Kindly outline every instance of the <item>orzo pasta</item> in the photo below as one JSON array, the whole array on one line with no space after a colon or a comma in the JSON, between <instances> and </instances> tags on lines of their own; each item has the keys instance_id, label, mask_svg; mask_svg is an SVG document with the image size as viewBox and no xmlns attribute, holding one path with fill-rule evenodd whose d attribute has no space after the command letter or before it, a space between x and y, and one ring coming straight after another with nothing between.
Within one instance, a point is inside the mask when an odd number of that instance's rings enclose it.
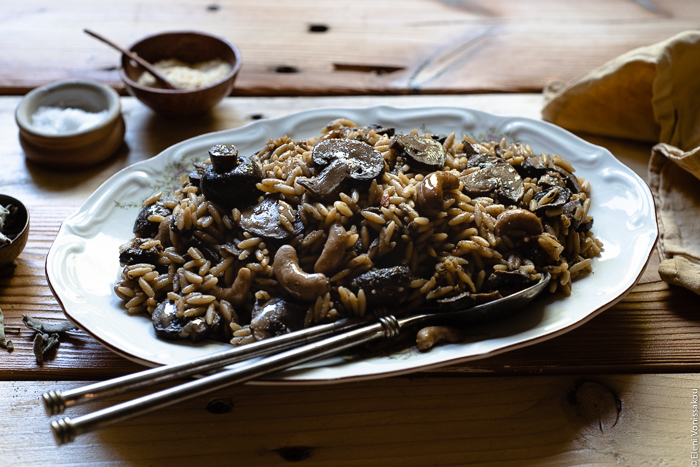
<instances>
[{"instance_id":1,"label":"orzo pasta","mask_svg":"<svg viewBox=\"0 0 700 467\"><path fill-rule=\"evenodd\" d=\"M120 261L125 267L115 289L130 314L150 313L157 335L169 339L220 339L238 345L344 317L363 316L382 306L400 315L430 302L448 308L454 301L476 303L492 300L533 284L545 270L553 276L548 289L569 295L574 278L591 271L591 258L600 254L603 245L591 233L590 184L574 175L570 163L558 155L538 154L521 142L477 141L465 136L422 134L415 130L404 135L378 125L359 127L352 121L337 119L323 128L319 136L295 141L286 135L269 141L262 150L248 158L238 154L234 146L215 145L172 196L150 195L134 226L135 238L120 248Z\"/></svg>"}]
</instances>

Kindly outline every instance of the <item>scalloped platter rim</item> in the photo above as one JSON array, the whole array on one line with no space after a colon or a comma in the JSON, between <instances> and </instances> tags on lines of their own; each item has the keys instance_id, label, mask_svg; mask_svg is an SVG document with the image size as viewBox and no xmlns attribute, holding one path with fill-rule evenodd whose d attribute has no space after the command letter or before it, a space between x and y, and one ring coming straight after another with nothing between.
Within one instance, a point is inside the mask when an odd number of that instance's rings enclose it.
<instances>
[{"instance_id":1,"label":"scalloped platter rim","mask_svg":"<svg viewBox=\"0 0 700 467\"><path fill-rule=\"evenodd\" d=\"M570 298L557 294L537 300L524 312L508 320L475 327L461 343L442 345L424 353L410 346L400 351L369 354L347 354L305 364L253 382L257 384L319 384L393 376L487 357L537 343L563 334L579 326L622 299L639 280L657 239L658 230L653 200L647 184L605 149L591 144L560 128L545 122L519 117L505 117L463 108L400 108L379 106L366 108L327 108L301 112L273 119L257 121L239 128L201 135L174 145L152 158L125 168L106 181L63 223L47 257L46 272L49 284L68 318L111 350L129 359L148 366L168 364L229 348L228 344L211 341L197 344L167 342L156 338L147 316L129 316L112 289L119 276L118 247L132 237L131 229L143 199L158 191L171 192L180 186L180 176L192 170L192 162L206 159L208 148L218 143L235 144L242 153L254 154L270 139L286 135L296 139L314 136L331 120L344 116L362 125L374 123L407 131L417 127L420 131L463 134L479 139L505 138L531 145L534 151L557 154L569 160L577 170L576 174L590 181L595 235L605 244L602 256L593 260L593 273L574 281Z\"/></svg>"}]
</instances>

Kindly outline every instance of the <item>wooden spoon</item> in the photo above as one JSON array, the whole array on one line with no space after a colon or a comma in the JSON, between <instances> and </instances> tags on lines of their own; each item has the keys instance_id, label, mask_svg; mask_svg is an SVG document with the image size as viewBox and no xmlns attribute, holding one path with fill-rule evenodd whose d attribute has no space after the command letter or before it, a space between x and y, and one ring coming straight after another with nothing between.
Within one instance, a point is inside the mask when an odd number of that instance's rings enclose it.
<instances>
[{"instance_id":1,"label":"wooden spoon","mask_svg":"<svg viewBox=\"0 0 700 467\"><path fill-rule=\"evenodd\" d=\"M136 54L123 48L106 38L88 29L84 29L84 32L94 37L119 51L136 62L154 76L158 83L167 89L175 90L176 88L168 81L166 77L151 64Z\"/></svg>"}]
</instances>

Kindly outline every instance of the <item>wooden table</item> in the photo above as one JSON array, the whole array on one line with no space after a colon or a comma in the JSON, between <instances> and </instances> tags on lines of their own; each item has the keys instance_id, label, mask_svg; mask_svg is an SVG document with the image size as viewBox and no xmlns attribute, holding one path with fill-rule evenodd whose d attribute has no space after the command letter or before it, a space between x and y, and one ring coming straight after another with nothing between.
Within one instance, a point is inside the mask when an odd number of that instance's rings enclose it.
<instances>
[{"instance_id":1,"label":"wooden table","mask_svg":"<svg viewBox=\"0 0 700 467\"><path fill-rule=\"evenodd\" d=\"M457 105L500 114L540 118L541 94L492 94L499 91L538 91L550 78L568 79L630 49L659 40L699 24L700 11L693 2L536 2L468 2L464 1L346 2L177 2L27 2L2 8L12 18L1 28L0 107L0 192L20 198L29 206L32 218L30 238L13 274L0 273L0 303L7 326L20 326L22 313L48 320L64 317L47 284L43 262L61 223L100 184L119 169L152 156L186 138L300 110L322 107L360 107L383 104L405 107ZM69 389L143 368L110 352L81 330L71 333L40 367L31 352L33 333L27 329L13 336L14 353L0 352L0 459L11 465L287 465L448 465L689 465L698 447L692 428L697 425L700 355L697 295L661 282L656 271L658 260L654 254L639 284L618 304L570 333L545 342L486 359L395 378L327 386L237 386L79 438L72 444L56 448L38 397L49 388ZM125 44L149 32L166 29L205 29L227 36L242 47L245 63L235 92L209 115L186 121L162 120L129 96L121 99L127 130L124 145L111 160L88 170L59 173L26 162L18 142L13 113L22 93L38 85L66 77L86 77L119 86L114 68L118 55L80 32L86 26ZM582 135L591 142L605 146L644 179L649 145ZM73 409L70 415L83 414L108 404L96 402Z\"/></svg>"}]
</instances>

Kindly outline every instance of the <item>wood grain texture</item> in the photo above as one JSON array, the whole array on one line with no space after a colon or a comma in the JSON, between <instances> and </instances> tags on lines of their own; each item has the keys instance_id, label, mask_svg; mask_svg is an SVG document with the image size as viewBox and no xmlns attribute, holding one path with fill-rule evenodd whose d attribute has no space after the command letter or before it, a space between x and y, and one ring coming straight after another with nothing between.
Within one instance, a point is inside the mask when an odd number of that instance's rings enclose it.
<instances>
[{"instance_id":1,"label":"wood grain texture","mask_svg":"<svg viewBox=\"0 0 700 467\"><path fill-rule=\"evenodd\" d=\"M55 465L121 465L178 466L201 465L281 466L296 462L306 466L490 466L589 466L690 465L692 448L693 398L700 384L699 375L591 375L461 378L397 378L328 386L302 387L237 386L196 398L171 408L78 437L74 443L56 448L38 397L48 389L77 387L83 382L0 382L1 429L0 454L8 465L34 466ZM106 406L103 402L72 408L67 415L76 416Z\"/></svg>"},{"instance_id":2,"label":"wood grain texture","mask_svg":"<svg viewBox=\"0 0 700 467\"><path fill-rule=\"evenodd\" d=\"M3 4L0 43L3 54L0 70L0 94L21 94L41 84L68 78L86 78L108 83L122 90L118 77L119 53L81 32L89 27L125 47L154 32L189 29L206 31L226 37L240 47L244 63L233 93L237 95L308 95L497 92L539 91L550 80L568 81L631 49L661 41L681 31L700 28L700 10L694 0L591 0L587 2L551 0L524 2L516 0L346 0L330 2L303 0L293 2L228 0L214 2L151 0L62 1L28 0Z\"/></svg>"}]
</instances>

